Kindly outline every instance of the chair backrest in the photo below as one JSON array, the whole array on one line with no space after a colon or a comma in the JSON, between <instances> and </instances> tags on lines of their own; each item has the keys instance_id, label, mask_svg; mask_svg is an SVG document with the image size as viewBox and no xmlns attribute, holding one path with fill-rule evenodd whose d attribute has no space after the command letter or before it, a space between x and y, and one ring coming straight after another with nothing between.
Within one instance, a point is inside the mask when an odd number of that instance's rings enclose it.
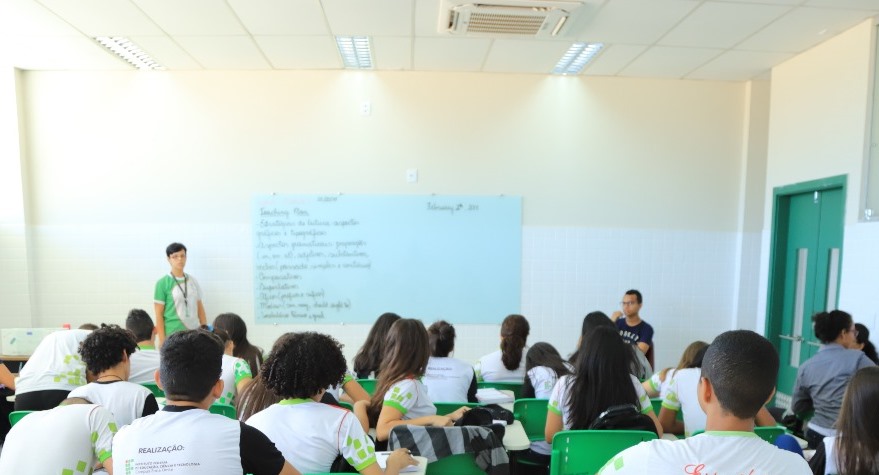
<instances>
[{"instance_id":1,"label":"chair backrest","mask_svg":"<svg viewBox=\"0 0 879 475\"><path fill-rule=\"evenodd\" d=\"M477 407L482 405L478 403L462 402L434 402L438 415L447 415L453 412L463 406L470 407Z\"/></svg>"},{"instance_id":2,"label":"chair backrest","mask_svg":"<svg viewBox=\"0 0 879 475\"><path fill-rule=\"evenodd\" d=\"M553 438L550 468L549 475L589 475L597 473L607 462L620 452L641 442L656 439L656 433L645 431L611 430L571 430L558 432Z\"/></svg>"},{"instance_id":3,"label":"chair backrest","mask_svg":"<svg viewBox=\"0 0 879 475\"><path fill-rule=\"evenodd\" d=\"M164 391L160 388L158 386L155 382L145 382L140 384L150 390L155 397L165 397Z\"/></svg>"},{"instance_id":4,"label":"chair backrest","mask_svg":"<svg viewBox=\"0 0 879 475\"><path fill-rule=\"evenodd\" d=\"M219 414L228 417L232 419L236 419L237 417L236 411L234 407L230 405L226 404L215 403L210 406L209 411L214 414Z\"/></svg>"},{"instance_id":5,"label":"chair backrest","mask_svg":"<svg viewBox=\"0 0 879 475\"><path fill-rule=\"evenodd\" d=\"M375 379L358 379L356 380L371 397L374 393L376 388L377 380Z\"/></svg>"},{"instance_id":6,"label":"chair backrest","mask_svg":"<svg viewBox=\"0 0 879 475\"><path fill-rule=\"evenodd\" d=\"M523 399L517 399L514 403L514 407L513 411L515 419L520 421L526 434L531 441L544 440L545 436L545 428L547 416L548 399L543 399L525 398Z\"/></svg>"},{"instance_id":7,"label":"chair backrest","mask_svg":"<svg viewBox=\"0 0 879 475\"><path fill-rule=\"evenodd\" d=\"M460 453L441 458L434 462L427 465L426 470L426 475L486 475L485 471L479 468L475 461L474 453Z\"/></svg>"},{"instance_id":8,"label":"chair backrest","mask_svg":"<svg viewBox=\"0 0 879 475\"><path fill-rule=\"evenodd\" d=\"M13 426L24 417L34 411L28 410L22 410L18 411L14 411L10 412L8 418L9 418L10 426Z\"/></svg>"},{"instance_id":9,"label":"chair backrest","mask_svg":"<svg viewBox=\"0 0 879 475\"><path fill-rule=\"evenodd\" d=\"M774 443L776 438L780 435L785 433L785 428L782 426L767 426L761 427L759 426L754 428L754 432L761 438L766 441L770 443Z\"/></svg>"},{"instance_id":10,"label":"chair backrest","mask_svg":"<svg viewBox=\"0 0 879 475\"><path fill-rule=\"evenodd\" d=\"M512 391L515 399L519 399L521 396L523 384L522 382L487 382L484 381L476 383L478 388L494 388L500 390L507 390Z\"/></svg>"}]
</instances>

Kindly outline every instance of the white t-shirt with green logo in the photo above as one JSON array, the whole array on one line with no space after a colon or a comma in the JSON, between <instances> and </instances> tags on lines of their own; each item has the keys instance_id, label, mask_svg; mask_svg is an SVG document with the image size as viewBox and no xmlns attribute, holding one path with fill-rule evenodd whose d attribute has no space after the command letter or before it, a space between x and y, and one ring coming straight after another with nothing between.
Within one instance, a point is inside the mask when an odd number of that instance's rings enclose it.
<instances>
[{"instance_id":1,"label":"white t-shirt with green logo","mask_svg":"<svg viewBox=\"0 0 879 475\"><path fill-rule=\"evenodd\" d=\"M72 404L48 410L34 412L26 416L11 429L6 438L0 458L0 474L90 474L96 462L103 462L112 456L112 438L117 429L110 412L101 406L90 404Z\"/></svg>"},{"instance_id":2,"label":"white t-shirt with green logo","mask_svg":"<svg viewBox=\"0 0 879 475\"><path fill-rule=\"evenodd\" d=\"M410 379L405 379L393 384L384 395L383 406L388 406L396 409L401 412L404 420L414 419L425 416L431 416L436 415L436 406L434 406L433 401L428 395L427 389L421 381L412 378Z\"/></svg>"},{"instance_id":3,"label":"white t-shirt with green logo","mask_svg":"<svg viewBox=\"0 0 879 475\"><path fill-rule=\"evenodd\" d=\"M752 432L732 432L710 431L699 435L681 440L673 441L659 439L641 443L623 451L614 457L600 470L599 475L657 474L750 475L808 475L812 473L808 465L802 456L778 448L761 439Z\"/></svg>"},{"instance_id":4,"label":"white t-shirt with green logo","mask_svg":"<svg viewBox=\"0 0 879 475\"><path fill-rule=\"evenodd\" d=\"M20 372L16 387L16 393L21 394L34 391L51 390L64 390L69 391L86 384L86 367L78 352L80 343L90 334L91 330L80 330L61 330L50 334L44 337Z\"/></svg>"},{"instance_id":5,"label":"white t-shirt with green logo","mask_svg":"<svg viewBox=\"0 0 879 475\"><path fill-rule=\"evenodd\" d=\"M286 399L265 409L250 417L245 423L264 433L276 446L293 466L302 473L327 473L336 457L341 454L351 466L360 471L376 462L374 444L364 431L354 414L346 409L317 402L310 399Z\"/></svg>"},{"instance_id":6,"label":"white t-shirt with green logo","mask_svg":"<svg viewBox=\"0 0 879 475\"><path fill-rule=\"evenodd\" d=\"M682 412L685 430L684 434L687 438L694 432L704 430L706 426L707 418L698 401L697 388L701 375L701 368L686 368L678 371L674 374L662 403L663 407L675 411Z\"/></svg>"},{"instance_id":7,"label":"white t-shirt with green logo","mask_svg":"<svg viewBox=\"0 0 879 475\"><path fill-rule=\"evenodd\" d=\"M234 405L234 401L238 394L237 385L244 378L253 378L250 367L246 361L242 359L224 354L222 360L222 369L221 378L224 382L223 395L215 402L223 404Z\"/></svg>"}]
</instances>

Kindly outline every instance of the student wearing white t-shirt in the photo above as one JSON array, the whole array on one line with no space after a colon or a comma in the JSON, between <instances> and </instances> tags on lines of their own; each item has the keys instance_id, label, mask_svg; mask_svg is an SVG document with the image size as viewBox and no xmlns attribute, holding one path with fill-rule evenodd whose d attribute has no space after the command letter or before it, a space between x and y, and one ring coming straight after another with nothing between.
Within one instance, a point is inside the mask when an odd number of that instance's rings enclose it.
<instances>
[{"instance_id":1,"label":"student wearing white t-shirt","mask_svg":"<svg viewBox=\"0 0 879 475\"><path fill-rule=\"evenodd\" d=\"M550 399L554 387L559 378L573 373L573 365L563 360L560 354L550 343L539 342L532 345L526 354L525 364L526 368L526 376L522 390L522 398ZM516 454L517 460L523 460L548 466L550 461L551 445L542 440L532 441L530 449Z\"/></svg>"},{"instance_id":2,"label":"student wearing white t-shirt","mask_svg":"<svg viewBox=\"0 0 879 475\"><path fill-rule=\"evenodd\" d=\"M83 342L79 351L88 371L94 376L94 381L71 391L69 397L83 398L107 408L111 412L118 428L129 424L135 419L155 413L158 409L157 401L151 392L143 386L128 381L130 370L130 358L137 348L134 335L130 331L123 329L116 325L103 326L92 332Z\"/></svg>"},{"instance_id":3,"label":"student wearing white t-shirt","mask_svg":"<svg viewBox=\"0 0 879 475\"><path fill-rule=\"evenodd\" d=\"M424 375L429 358L429 338L423 323L416 319L400 319L393 323L388 333L384 355L375 392L368 405L359 403L354 406L359 418L368 417L370 427L375 427L377 440L382 441L388 440L391 429L398 425L441 426L450 426L468 409L463 407L446 416L436 414L436 408L425 387L419 379Z\"/></svg>"},{"instance_id":4,"label":"student wearing white t-shirt","mask_svg":"<svg viewBox=\"0 0 879 475\"><path fill-rule=\"evenodd\" d=\"M109 410L80 398L72 398L62 401L61 405L50 410L36 411L26 416L10 430L0 455L0 474L60 474L91 473L97 463L103 464L108 473L112 474L112 438L117 429Z\"/></svg>"},{"instance_id":5,"label":"student wearing white t-shirt","mask_svg":"<svg viewBox=\"0 0 879 475\"><path fill-rule=\"evenodd\" d=\"M160 359L160 352L153 346L157 331L151 317L143 309L131 309L126 319L125 327L134 334L137 344L138 351L132 354L130 358L131 365L129 381L140 384L151 382L155 382L155 372L159 369Z\"/></svg>"},{"instance_id":6,"label":"student wearing white t-shirt","mask_svg":"<svg viewBox=\"0 0 879 475\"><path fill-rule=\"evenodd\" d=\"M224 382L224 392L217 402L221 404L234 405L236 396L251 382L253 377L250 367L247 362L243 359L232 356L234 348L234 344L227 333L223 330L214 328L213 332L224 342L224 352L222 364L222 374L221 378Z\"/></svg>"},{"instance_id":7,"label":"student wearing white t-shirt","mask_svg":"<svg viewBox=\"0 0 879 475\"><path fill-rule=\"evenodd\" d=\"M526 345L527 338L530 332L530 325L523 315L508 315L502 323L500 337L500 350L494 352L481 357L474 366L478 381L493 382L523 382L525 375L525 355L528 349Z\"/></svg>"},{"instance_id":8,"label":"student wearing white t-shirt","mask_svg":"<svg viewBox=\"0 0 879 475\"><path fill-rule=\"evenodd\" d=\"M779 367L778 355L771 343L752 331L738 330L723 333L712 342L704 357L701 377L697 392L699 403L707 415L706 433L676 441L656 440L641 443L614 456L600 471L599 475L652 474L715 474L719 475L766 474L804 475L812 473L802 456L778 448L762 440L753 432L754 418L759 410L773 395Z\"/></svg>"},{"instance_id":9,"label":"student wearing white t-shirt","mask_svg":"<svg viewBox=\"0 0 879 475\"><path fill-rule=\"evenodd\" d=\"M562 430L579 429L587 429L600 414L612 406L630 404L638 408L653 420L658 435L662 436L662 430L653 411L651 403L638 379L630 373L633 354L616 329L603 326L595 329L581 341L575 374L562 376L555 385L549 400L545 433L545 441L550 444L554 435Z\"/></svg>"},{"instance_id":10,"label":"student wearing white t-shirt","mask_svg":"<svg viewBox=\"0 0 879 475\"><path fill-rule=\"evenodd\" d=\"M44 337L20 372L16 387L15 410L42 410L54 408L74 389L87 383L85 366L78 352L80 344L92 331L75 329L77 330L60 330Z\"/></svg>"},{"instance_id":11,"label":"student wearing white t-shirt","mask_svg":"<svg viewBox=\"0 0 879 475\"><path fill-rule=\"evenodd\" d=\"M475 374L472 366L461 360L448 356L454 349L456 335L454 327L443 319L430 325L427 329L431 355L422 381L427 388L432 400L442 402L477 402L476 395L477 388Z\"/></svg>"},{"instance_id":12,"label":"student wearing white t-shirt","mask_svg":"<svg viewBox=\"0 0 879 475\"><path fill-rule=\"evenodd\" d=\"M379 475L383 473L376 460L374 444L353 413L345 409L320 402L326 387L339 384L346 372L346 363L339 343L330 336L312 332L300 332L283 335L263 364L261 375L267 387L283 399L247 419L247 424L261 431L272 440L288 461L303 473L328 472L339 455L361 474ZM385 474L395 475L405 466L416 463L405 449L399 449L389 456Z\"/></svg>"},{"instance_id":13,"label":"student wearing white t-shirt","mask_svg":"<svg viewBox=\"0 0 879 475\"><path fill-rule=\"evenodd\" d=\"M664 369L655 373L648 379L643 381L642 385L650 398L664 398L668 392L668 388L676 371L686 368L696 367L695 361L698 355L701 366L701 358L704 354L704 350L709 345L705 342L701 341L695 341L686 347L677 366Z\"/></svg>"},{"instance_id":14,"label":"student wearing white t-shirt","mask_svg":"<svg viewBox=\"0 0 879 475\"><path fill-rule=\"evenodd\" d=\"M266 436L259 431L243 423L208 411L211 404L222 395L224 382L220 379L223 350L223 344L216 335L204 330L186 330L169 335L161 350L162 362L156 381L166 394L166 406L156 414L138 419L131 424L120 429L112 441L117 473L135 473L142 475L164 473L185 473L189 475L238 475L245 473L256 475L300 475Z\"/></svg>"}]
</instances>

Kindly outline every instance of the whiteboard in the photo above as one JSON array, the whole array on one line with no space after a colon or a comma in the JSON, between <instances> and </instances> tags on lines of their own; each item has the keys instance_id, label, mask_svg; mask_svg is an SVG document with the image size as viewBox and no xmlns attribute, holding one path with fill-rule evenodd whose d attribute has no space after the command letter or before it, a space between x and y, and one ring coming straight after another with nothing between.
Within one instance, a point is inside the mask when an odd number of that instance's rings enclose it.
<instances>
[{"instance_id":1,"label":"whiteboard","mask_svg":"<svg viewBox=\"0 0 879 475\"><path fill-rule=\"evenodd\" d=\"M454 323L496 323L508 314L520 312L521 272L521 197L377 195L259 195L254 197L252 211L255 323L371 323L383 312L394 312L408 318L420 318L427 322L442 318Z\"/></svg>"}]
</instances>

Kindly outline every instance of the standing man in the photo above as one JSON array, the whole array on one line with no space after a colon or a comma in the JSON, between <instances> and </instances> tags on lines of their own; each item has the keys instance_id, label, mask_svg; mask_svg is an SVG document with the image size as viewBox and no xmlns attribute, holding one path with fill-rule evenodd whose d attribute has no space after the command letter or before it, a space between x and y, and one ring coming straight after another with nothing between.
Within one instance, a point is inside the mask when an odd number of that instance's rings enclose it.
<instances>
[{"instance_id":1,"label":"standing man","mask_svg":"<svg viewBox=\"0 0 879 475\"><path fill-rule=\"evenodd\" d=\"M175 242L166 247L166 255L171 268L170 273L161 278L156 284L154 298L158 344L160 348L166 337L174 333L188 329L194 329L207 324L205 312L202 301L202 292L198 283L193 277L184 272L187 258L187 249L183 244Z\"/></svg>"},{"instance_id":2,"label":"standing man","mask_svg":"<svg viewBox=\"0 0 879 475\"><path fill-rule=\"evenodd\" d=\"M652 326L640 318L639 312L642 306L642 294L637 290L631 289L625 292L621 304L623 311L617 311L613 313L611 318L616 325L622 337L627 343L635 345L645 354L647 354L652 345L654 331ZM626 318L619 318L623 316L624 314Z\"/></svg>"}]
</instances>

